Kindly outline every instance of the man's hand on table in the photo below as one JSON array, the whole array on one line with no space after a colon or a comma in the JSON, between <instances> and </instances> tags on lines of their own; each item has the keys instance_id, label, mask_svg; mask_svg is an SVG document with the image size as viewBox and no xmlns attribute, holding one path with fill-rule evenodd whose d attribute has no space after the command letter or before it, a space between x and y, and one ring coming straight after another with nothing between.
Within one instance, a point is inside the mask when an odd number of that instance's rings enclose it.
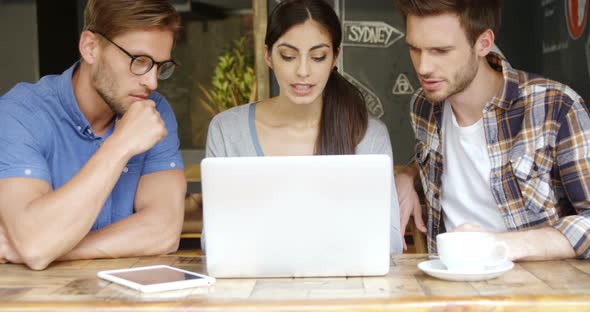
<instances>
[{"instance_id":1,"label":"man's hand on table","mask_svg":"<svg viewBox=\"0 0 590 312\"><path fill-rule=\"evenodd\" d=\"M3 225L0 223L0 263L23 263L20 256L7 237L6 232Z\"/></svg>"},{"instance_id":2,"label":"man's hand on table","mask_svg":"<svg viewBox=\"0 0 590 312\"><path fill-rule=\"evenodd\" d=\"M398 197L400 210L400 230L402 234L405 232L410 216L413 215L415 224L418 230L426 234L427 230L422 217L422 209L420 203L419 198L414 186L414 178L416 173L410 170L404 172L400 172L395 175L395 179L396 189ZM403 247L405 251L407 248L405 240L402 240L404 245Z\"/></svg>"}]
</instances>

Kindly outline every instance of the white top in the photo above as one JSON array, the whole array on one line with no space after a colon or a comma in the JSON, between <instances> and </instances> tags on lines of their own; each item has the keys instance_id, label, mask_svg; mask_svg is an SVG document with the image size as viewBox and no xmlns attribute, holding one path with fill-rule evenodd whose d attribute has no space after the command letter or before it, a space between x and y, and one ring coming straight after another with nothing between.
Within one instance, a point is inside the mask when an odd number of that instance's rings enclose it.
<instances>
[{"instance_id":1,"label":"white top","mask_svg":"<svg viewBox=\"0 0 590 312\"><path fill-rule=\"evenodd\" d=\"M502 232L508 231L491 192L490 181L491 164L487 149L487 144L482 119L467 127L459 127L449 102L447 100L443 109L442 132L443 155L444 159L442 181L442 195L441 202L443 209L443 214L446 230L451 231L456 227L465 223L476 224L490 230Z\"/></svg>"}]
</instances>

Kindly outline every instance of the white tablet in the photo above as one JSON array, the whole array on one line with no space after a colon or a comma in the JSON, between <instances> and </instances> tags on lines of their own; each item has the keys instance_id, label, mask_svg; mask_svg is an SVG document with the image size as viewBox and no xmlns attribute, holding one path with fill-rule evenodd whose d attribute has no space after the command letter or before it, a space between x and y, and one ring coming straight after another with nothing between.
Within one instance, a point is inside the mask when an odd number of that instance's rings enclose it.
<instances>
[{"instance_id":1,"label":"white tablet","mask_svg":"<svg viewBox=\"0 0 590 312\"><path fill-rule=\"evenodd\" d=\"M215 278L208 276L164 265L157 265L155 266L150 266L126 269L103 271L98 272L97 276L103 279L116 283L144 292L154 292L172 290L201 286L207 286L215 283Z\"/></svg>"}]
</instances>

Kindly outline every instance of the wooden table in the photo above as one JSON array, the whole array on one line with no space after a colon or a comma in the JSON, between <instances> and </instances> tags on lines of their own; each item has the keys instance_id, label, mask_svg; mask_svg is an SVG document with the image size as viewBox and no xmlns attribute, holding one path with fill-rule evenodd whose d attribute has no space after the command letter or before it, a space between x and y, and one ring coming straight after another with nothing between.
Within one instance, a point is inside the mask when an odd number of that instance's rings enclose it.
<instances>
[{"instance_id":1,"label":"wooden table","mask_svg":"<svg viewBox=\"0 0 590 312\"><path fill-rule=\"evenodd\" d=\"M422 273L415 265L427 259L426 255L405 255L392 258L390 274L383 277L343 278L227 279L221 279L211 288L197 288L153 294L144 294L98 279L95 274L101 270L164 264L199 272L204 272L204 258L194 253L156 257L109 260L90 260L56 263L44 271L34 272L21 265L0 265L0 310L33 311L123 310L130 311L351 311L503 311L513 310L540 311L573 311L590 310L590 262L577 260L517 263L513 270L494 280L478 282L450 282L434 279Z\"/></svg>"}]
</instances>

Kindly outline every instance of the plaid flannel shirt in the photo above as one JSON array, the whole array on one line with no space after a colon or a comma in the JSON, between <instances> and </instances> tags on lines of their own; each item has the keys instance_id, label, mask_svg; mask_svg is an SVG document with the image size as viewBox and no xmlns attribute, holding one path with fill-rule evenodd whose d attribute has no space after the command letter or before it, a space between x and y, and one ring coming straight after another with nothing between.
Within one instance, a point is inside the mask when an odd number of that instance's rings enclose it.
<instances>
[{"instance_id":1,"label":"plaid flannel shirt","mask_svg":"<svg viewBox=\"0 0 590 312\"><path fill-rule=\"evenodd\" d=\"M491 53L487 60L493 68L503 74L504 82L502 92L494 97L484 107L483 120L488 152L491 162L490 187L499 211L509 231L515 231L550 226L560 231L570 242L579 258L590 258L590 116L582 98L566 85L511 68L510 64L498 55ZM411 119L416 138L414 161L418 166L427 206L428 252L436 252L436 235L445 231L442 215L441 196L441 179L443 171L442 138L441 132L443 103L430 103L420 88L411 100Z\"/></svg>"}]
</instances>

